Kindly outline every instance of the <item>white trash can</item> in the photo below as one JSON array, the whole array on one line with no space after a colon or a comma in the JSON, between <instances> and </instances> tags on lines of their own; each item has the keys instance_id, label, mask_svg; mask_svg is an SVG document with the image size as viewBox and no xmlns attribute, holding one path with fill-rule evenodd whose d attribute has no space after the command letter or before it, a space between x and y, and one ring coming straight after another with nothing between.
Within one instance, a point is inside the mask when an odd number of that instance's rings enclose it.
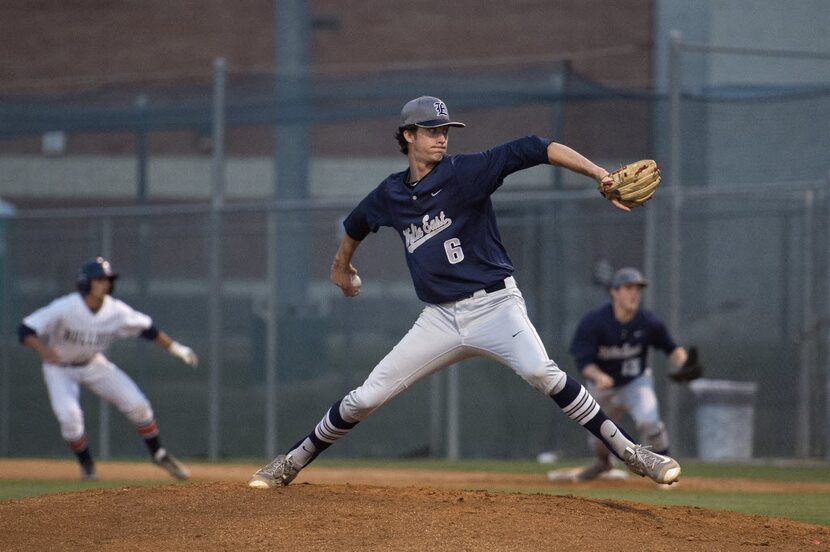
<instances>
[{"instance_id":1,"label":"white trash can","mask_svg":"<svg viewBox=\"0 0 830 552\"><path fill-rule=\"evenodd\" d=\"M743 382L702 378L688 384L695 396L697 404L696 415L698 457L705 460L741 460L753 458L754 402L758 386L757 382Z\"/></svg>"}]
</instances>

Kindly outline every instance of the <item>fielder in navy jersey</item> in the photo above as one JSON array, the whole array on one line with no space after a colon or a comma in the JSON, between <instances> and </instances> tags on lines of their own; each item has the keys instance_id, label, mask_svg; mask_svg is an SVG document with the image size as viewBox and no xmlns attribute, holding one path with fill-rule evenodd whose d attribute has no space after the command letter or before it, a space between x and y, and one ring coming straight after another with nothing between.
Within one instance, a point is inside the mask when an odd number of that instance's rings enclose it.
<instances>
[{"instance_id":1,"label":"fielder in navy jersey","mask_svg":"<svg viewBox=\"0 0 830 552\"><path fill-rule=\"evenodd\" d=\"M659 349L665 353L676 368L680 368L687 360L687 351L675 343L665 325L654 313L640 307L641 291L648 283L639 271L633 268L622 268L615 273L609 287L611 302L587 313L580 322L571 343L570 350L582 375L587 381L587 389L607 414L616 422L627 412L633 419L642 441L648 443L654 452L664 455L668 454L669 440L665 426L660 417L651 368L648 361L649 348ZM582 470L576 477L582 480L594 479L613 468L608 448L600 440L589 438L591 445L596 455L596 462Z\"/></svg>"},{"instance_id":2,"label":"fielder in navy jersey","mask_svg":"<svg viewBox=\"0 0 830 552\"><path fill-rule=\"evenodd\" d=\"M404 105L396 138L409 166L406 170L390 175L358 204L344 222L345 233L332 263L330 279L349 298L360 293L360 280L351 261L361 241L381 227L391 227L401 238L417 296L427 305L404 338L376 365L363 384L336 401L310 433L253 475L248 484L258 489L288 485L316 456L393 398L428 375L466 358L485 355L507 366L540 392L550 396L563 411L603 442L636 473L662 483L674 483L682 471L676 460L653 452L633 442L605 414L579 381L569 377L551 360L527 314L524 300L512 275L514 268L500 238L490 197L511 173L541 164L557 165L590 177L607 186L608 172L566 146L531 135L476 154L447 155L449 128L466 126L451 120L446 105L438 98L424 95ZM616 201L618 209L629 210Z\"/></svg>"}]
</instances>

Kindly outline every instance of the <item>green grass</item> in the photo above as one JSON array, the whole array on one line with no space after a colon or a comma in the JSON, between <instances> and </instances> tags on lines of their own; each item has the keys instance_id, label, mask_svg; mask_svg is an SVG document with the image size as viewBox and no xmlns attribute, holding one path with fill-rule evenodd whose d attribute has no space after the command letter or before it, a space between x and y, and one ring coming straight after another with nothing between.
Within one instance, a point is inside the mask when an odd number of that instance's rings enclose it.
<instances>
[{"instance_id":1,"label":"green grass","mask_svg":"<svg viewBox=\"0 0 830 552\"><path fill-rule=\"evenodd\" d=\"M685 460L682 464L684 474L691 476L719 478L740 478L782 481L830 482L830 463L794 463L790 464L770 463L732 464L709 463Z\"/></svg>"},{"instance_id":2,"label":"green grass","mask_svg":"<svg viewBox=\"0 0 830 552\"><path fill-rule=\"evenodd\" d=\"M73 492L103 488L117 488L171 484L183 484L175 481L168 482L153 480L124 480L85 482L77 480L45 480L23 479L0 479L0 501L67 492Z\"/></svg>"},{"instance_id":3,"label":"green grass","mask_svg":"<svg viewBox=\"0 0 830 552\"><path fill-rule=\"evenodd\" d=\"M553 464L542 464L528 460L505 460L477 459L457 461L422 459L405 460L391 459L319 459L313 465L339 467L390 468L413 469L437 469L455 471L485 471L505 473L539 473L544 474L549 470L589 464L590 459L571 459ZM830 464L815 462L794 463L756 462L746 464L734 463L712 463L682 459L683 474L687 476L722 478L740 478L783 481L830 482Z\"/></svg>"},{"instance_id":4,"label":"green grass","mask_svg":"<svg viewBox=\"0 0 830 552\"><path fill-rule=\"evenodd\" d=\"M698 507L713 510L723 510L774 517L780 517L810 523L830 526L830 494L825 493L757 492L743 492L685 491L680 487L671 490L613 489L575 489L563 486L535 488L535 492L543 494L568 495L599 499L625 500L634 502L661 505ZM520 489L505 489L504 492L516 492L523 493L532 492L527 488Z\"/></svg>"},{"instance_id":5,"label":"green grass","mask_svg":"<svg viewBox=\"0 0 830 552\"><path fill-rule=\"evenodd\" d=\"M499 473L540 474L540 484L531 487L491 489L497 492L537 493L581 496L596 499L611 499L663 505L689 506L717 510L725 510L783 518L830 526L830 493L810 492L760 492L702 491L684 490L682 484L672 490L648 489L603 488L579 489L571 486L548 484L543 477L549 470L586 464L588 459L571 459L553 464L540 464L534 461L478 460L451 461L422 459L405 460L369 459L319 459L314 465L322 467L392 469L421 469L463 471L485 471ZM741 478L770 481L830 483L830 463L791 463L755 462L747 464L724 464L682 460L684 475L692 477L723 478ZM132 480L85 482L76 481L0 480L0 501L63 492L73 492L96 488L120 488L132 486L187 484L164 480ZM260 459L246 461L255 465L262 463ZM228 460L227 463L247 462L244 460Z\"/></svg>"}]
</instances>

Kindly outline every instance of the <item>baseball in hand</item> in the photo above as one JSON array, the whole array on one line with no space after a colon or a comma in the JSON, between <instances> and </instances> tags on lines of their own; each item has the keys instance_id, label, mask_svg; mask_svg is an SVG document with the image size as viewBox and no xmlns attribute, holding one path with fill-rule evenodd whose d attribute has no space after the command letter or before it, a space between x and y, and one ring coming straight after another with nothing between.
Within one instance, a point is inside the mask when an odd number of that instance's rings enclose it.
<instances>
[{"instance_id":1,"label":"baseball in hand","mask_svg":"<svg viewBox=\"0 0 830 552\"><path fill-rule=\"evenodd\" d=\"M359 288L362 286L362 282L360 277L356 274L352 274L351 277L350 282L351 286L355 288Z\"/></svg>"}]
</instances>

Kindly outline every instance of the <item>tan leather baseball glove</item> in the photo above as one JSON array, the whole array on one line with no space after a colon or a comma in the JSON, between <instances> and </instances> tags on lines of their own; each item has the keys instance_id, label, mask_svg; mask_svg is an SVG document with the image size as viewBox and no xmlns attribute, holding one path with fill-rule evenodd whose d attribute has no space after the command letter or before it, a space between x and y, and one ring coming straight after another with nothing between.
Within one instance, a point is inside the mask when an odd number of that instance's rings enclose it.
<instances>
[{"instance_id":1,"label":"tan leather baseball glove","mask_svg":"<svg viewBox=\"0 0 830 552\"><path fill-rule=\"evenodd\" d=\"M634 208L642 205L652 197L661 180L660 170L654 160L641 160L623 166L612 172L602 180L598 190L604 197L610 201L616 200L623 205L629 208Z\"/></svg>"}]
</instances>

